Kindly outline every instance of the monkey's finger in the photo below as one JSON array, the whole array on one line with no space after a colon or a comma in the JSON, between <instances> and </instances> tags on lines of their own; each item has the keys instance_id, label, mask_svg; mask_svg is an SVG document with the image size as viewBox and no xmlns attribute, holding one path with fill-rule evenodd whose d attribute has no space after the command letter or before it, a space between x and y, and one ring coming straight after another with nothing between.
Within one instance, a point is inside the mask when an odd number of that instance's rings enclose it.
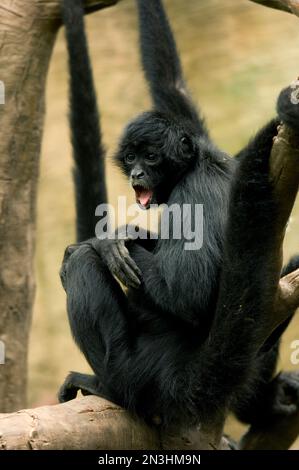
<instances>
[{"instance_id":1,"label":"monkey's finger","mask_svg":"<svg viewBox=\"0 0 299 470\"><path fill-rule=\"evenodd\" d=\"M138 277L126 262L124 262L121 267L121 268L125 275L127 279L127 283L128 283L133 287L137 288L141 285L141 281Z\"/></svg>"},{"instance_id":2,"label":"monkey's finger","mask_svg":"<svg viewBox=\"0 0 299 470\"><path fill-rule=\"evenodd\" d=\"M114 275L125 287L138 288L140 284L130 277L126 269L122 267L117 267L119 268L115 270Z\"/></svg>"},{"instance_id":3,"label":"monkey's finger","mask_svg":"<svg viewBox=\"0 0 299 470\"><path fill-rule=\"evenodd\" d=\"M125 286L129 287L133 287L135 288L140 286L141 282L137 275L131 267L126 261L121 253L118 244L112 247L109 256L108 265L110 270Z\"/></svg>"},{"instance_id":4,"label":"monkey's finger","mask_svg":"<svg viewBox=\"0 0 299 470\"><path fill-rule=\"evenodd\" d=\"M140 281L142 280L142 273L141 271L135 262L131 257L128 253L128 255L126 255L125 258L124 258L126 262L133 271Z\"/></svg>"},{"instance_id":5,"label":"monkey's finger","mask_svg":"<svg viewBox=\"0 0 299 470\"><path fill-rule=\"evenodd\" d=\"M124 244L120 244L119 246L119 250L120 254L124 259L129 266L133 271L137 277L141 280L142 276L142 272L141 271L133 259L132 259L128 250Z\"/></svg>"},{"instance_id":6,"label":"monkey's finger","mask_svg":"<svg viewBox=\"0 0 299 470\"><path fill-rule=\"evenodd\" d=\"M119 251L119 249L118 244L116 244L111 247L111 250L108 256L109 258L110 263L116 266L118 266L120 263L122 259L122 257Z\"/></svg>"},{"instance_id":7,"label":"monkey's finger","mask_svg":"<svg viewBox=\"0 0 299 470\"><path fill-rule=\"evenodd\" d=\"M125 261L138 278L141 278L142 274L140 270L133 259L132 259L128 250L122 241L118 245L119 256Z\"/></svg>"},{"instance_id":8,"label":"monkey's finger","mask_svg":"<svg viewBox=\"0 0 299 470\"><path fill-rule=\"evenodd\" d=\"M142 283L135 274L126 263L122 256L120 255L119 251L115 245L111 250L107 259L107 264L109 269L111 273L127 287L134 287L134 288L138 287Z\"/></svg>"},{"instance_id":9,"label":"monkey's finger","mask_svg":"<svg viewBox=\"0 0 299 470\"><path fill-rule=\"evenodd\" d=\"M128 286L135 287L135 288L140 286L141 282L141 281L138 277L130 267L125 261L123 258L119 258L118 262L117 263L117 269L121 274L123 279L123 275L125 278L125 285Z\"/></svg>"},{"instance_id":10,"label":"monkey's finger","mask_svg":"<svg viewBox=\"0 0 299 470\"><path fill-rule=\"evenodd\" d=\"M117 250L110 250L112 251L108 254L107 252L106 260L106 264L108 268L113 275L117 276L117 275L119 268L120 261L119 260L119 255Z\"/></svg>"},{"instance_id":11,"label":"monkey's finger","mask_svg":"<svg viewBox=\"0 0 299 470\"><path fill-rule=\"evenodd\" d=\"M117 270L119 271L115 274L116 279L122 283L125 287L130 288L135 288L135 286L130 283L127 278L126 274L121 270Z\"/></svg>"}]
</instances>

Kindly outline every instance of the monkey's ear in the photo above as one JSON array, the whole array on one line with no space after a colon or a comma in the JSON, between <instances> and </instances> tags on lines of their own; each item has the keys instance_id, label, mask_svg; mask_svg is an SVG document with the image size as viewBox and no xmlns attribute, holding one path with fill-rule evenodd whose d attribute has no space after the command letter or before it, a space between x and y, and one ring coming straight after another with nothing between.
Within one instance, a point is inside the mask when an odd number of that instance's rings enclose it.
<instances>
[{"instance_id":1,"label":"monkey's ear","mask_svg":"<svg viewBox=\"0 0 299 470\"><path fill-rule=\"evenodd\" d=\"M198 154L199 150L198 142L196 138L188 135L186 134L181 138L178 146L177 147L176 158L175 156L176 163L178 163L182 166L182 170L187 164L187 166L193 161L197 154Z\"/></svg>"}]
</instances>

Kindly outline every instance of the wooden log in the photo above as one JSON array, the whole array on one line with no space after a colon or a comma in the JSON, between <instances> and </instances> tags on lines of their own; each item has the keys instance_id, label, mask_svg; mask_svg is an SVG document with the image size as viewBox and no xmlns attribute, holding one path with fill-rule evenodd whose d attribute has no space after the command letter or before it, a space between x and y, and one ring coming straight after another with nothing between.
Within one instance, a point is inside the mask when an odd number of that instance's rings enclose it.
<instances>
[{"instance_id":1,"label":"wooden log","mask_svg":"<svg viewBox=\"0 0 299 470\"><path fill-rule=\"evenodd\" d=\"M115 405L96 397L89 396L60 405L48 406L30 410L23 410L16 413L0 415L0 450L40 450L91 449L98 450L103 449L115 450L120 449L159 449L160 444L157 433L131 418L126 412Z\"/></svg>"}]
</instances>

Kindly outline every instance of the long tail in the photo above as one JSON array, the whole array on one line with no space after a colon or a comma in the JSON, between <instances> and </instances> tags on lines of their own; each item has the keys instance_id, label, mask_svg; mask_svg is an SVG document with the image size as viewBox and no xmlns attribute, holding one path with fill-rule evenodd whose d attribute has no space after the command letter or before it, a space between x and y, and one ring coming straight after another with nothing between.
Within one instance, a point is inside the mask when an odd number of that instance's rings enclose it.
<instances>
[{"instance_id":1,"label":"long tail","mask_svg":"<svg viewBox=\"0 0 299 470\"><path fill-rule=\"evenodd\" d=\"M96 223L95 212L97 205L107 202L107 195L105 175L105 150L102 144L99 114L91 64L89 54L84 22L83 0L62 0L62 11L66 32L66 36L69 58L70 92L70 121L74 163L74 177L76 200L76 213L77 241L83 241L94 236Z\"/></svg>"}]
</instances>

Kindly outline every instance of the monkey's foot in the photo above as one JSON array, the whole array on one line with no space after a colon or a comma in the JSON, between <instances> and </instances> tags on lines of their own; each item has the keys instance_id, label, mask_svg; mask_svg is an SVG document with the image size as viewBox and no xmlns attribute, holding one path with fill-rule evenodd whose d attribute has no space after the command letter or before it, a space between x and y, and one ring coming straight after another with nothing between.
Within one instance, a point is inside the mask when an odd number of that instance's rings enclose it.
<instances>
[{"instance_id":1,"label":"monkey's foot","mask_svg":"<svg viewBox=\"0 0 299 470\"><path fill-rule=\"evenodd\" d=\"M101 396L104 398L101 392L101 388L98 381L97 377L91 375L83 374L75 372L71 372L66 378L58 393L58 399L60 403L66 402L76 398L78 391L80 391L84 396L89 395L94 395Z\"/></svg>"}]
</instances>

